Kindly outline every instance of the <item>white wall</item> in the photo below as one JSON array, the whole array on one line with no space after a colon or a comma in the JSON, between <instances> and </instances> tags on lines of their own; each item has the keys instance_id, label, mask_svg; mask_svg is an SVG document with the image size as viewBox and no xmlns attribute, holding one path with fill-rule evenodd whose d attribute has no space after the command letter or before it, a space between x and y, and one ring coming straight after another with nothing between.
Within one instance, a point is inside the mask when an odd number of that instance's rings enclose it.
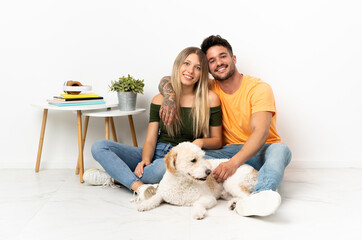
<instances>
[{"instance_id":1,"label":"white wall","mask_svg":"<svg viewBox=\"0 0 362 240\"><path fill-rule=\"evenodd\" d=\"M31 101L42 100L60 93L64 81L72 79L93 86L94 91L108 98L115 98L114 93L108 93L108 84L119 76L128 74L145 79L145 94L139 97L138 106L147 108L152 96L156 94L158 82L162 76L170 74L172 63L179 51L188 46L199 46L203 39L212 34L219 34L230 41L238 60L237 66L241 72L259 77L271 85L275 94L278 111L278 128L283 140L293 150L293 165L298 166L362 166L361 151L362 113L362 102L360 96L362 77L360 71L362 64L362 27L361 4L357 1L324 1L320 0L306 1L217 1L213 0L201 1L188 0L180 1L156 0L118 1L29 1L1 1L0 6L0 74L2 94L1 107L0 167L34 167L36 158L42 115L42 110L30 106ZM62 167L74 168L77 154L77 138L75 114L55 111L49 111L41 168ZM91 119L85 150L85 168L97 166L90 154L91 143L104 136L104 121L99 119ZM148 113L134 118L139 142L141 146L145 138ZM116 120L118 135L122 143L132 144L128 128L123 127L128 122L126 118Z\"/></svg>"}]
</instances>

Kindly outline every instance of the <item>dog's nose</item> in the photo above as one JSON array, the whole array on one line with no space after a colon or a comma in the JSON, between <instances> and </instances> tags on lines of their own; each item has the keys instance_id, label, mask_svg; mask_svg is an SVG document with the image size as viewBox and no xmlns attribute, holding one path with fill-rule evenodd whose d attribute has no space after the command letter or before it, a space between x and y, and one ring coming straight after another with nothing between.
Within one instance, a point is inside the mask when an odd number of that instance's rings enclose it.
<instances>
[{"instance_id":1,"label":"dog's nose","mask_svg":"<svg viewBox=\"0 0 362 240\"><path fill-rule=\"evenodd\" d=\"M205 172L207 176L211 174L211 170L207 169L209 170L206 170Z\"/></svg>"}]
</instances>

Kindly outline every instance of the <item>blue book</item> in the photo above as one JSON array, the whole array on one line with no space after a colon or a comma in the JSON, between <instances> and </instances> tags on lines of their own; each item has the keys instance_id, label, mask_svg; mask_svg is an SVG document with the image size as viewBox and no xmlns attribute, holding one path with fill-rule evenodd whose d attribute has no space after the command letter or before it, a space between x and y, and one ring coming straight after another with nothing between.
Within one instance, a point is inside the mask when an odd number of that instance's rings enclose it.
<instances>
[{"instance_id":1,"label":"blue book","mask_svg":"<svg viewBox=\"0 0 362 240\"><path fill-rule=\"evenodd\" d=\"M66 106L74 106L87 105L104 104L105 104L105 101L94 101L90 102L80 102L64 103L58 103L48 102L48 104L49 104L61 107Z\"/></svg>"}]
</instances>

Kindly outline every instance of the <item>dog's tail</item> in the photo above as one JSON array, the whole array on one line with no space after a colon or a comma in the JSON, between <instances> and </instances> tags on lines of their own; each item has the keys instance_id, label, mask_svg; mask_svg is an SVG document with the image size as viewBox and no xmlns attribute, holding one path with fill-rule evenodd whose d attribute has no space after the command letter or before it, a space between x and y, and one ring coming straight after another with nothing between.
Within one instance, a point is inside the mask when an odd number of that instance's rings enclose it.
<instances>
[{"instance_id":1,"label":"dog's tail","mask_svg":"<svg viewBox=\"0 0 362 240\"><path fill-rule=\"evenodd\" d=\"M160 193L159 192L157 193L149 199L142 201L138 206L137 210L140 211L147 211L155 208L159 206L163 201L163 199Z\"/></svg>"}]
</instances>

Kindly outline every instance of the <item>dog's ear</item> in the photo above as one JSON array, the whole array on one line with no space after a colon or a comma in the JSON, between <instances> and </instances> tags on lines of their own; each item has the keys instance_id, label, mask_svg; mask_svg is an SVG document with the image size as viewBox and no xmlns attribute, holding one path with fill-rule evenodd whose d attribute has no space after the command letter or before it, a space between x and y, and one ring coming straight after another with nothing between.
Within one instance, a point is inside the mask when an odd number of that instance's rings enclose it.
<instances>
[{"instance_id":1,"label":"dog's ear","mask_svg":"<svg viewBox=\"0 0 362 240\"><path fill-rule=\"evenodd\" d=\"M176 170L176 164L177 152L174 150L172 149L166 154L165 158L165 162L166 168L170 173L174 174Z\"/></svg>"}]
</instances>

